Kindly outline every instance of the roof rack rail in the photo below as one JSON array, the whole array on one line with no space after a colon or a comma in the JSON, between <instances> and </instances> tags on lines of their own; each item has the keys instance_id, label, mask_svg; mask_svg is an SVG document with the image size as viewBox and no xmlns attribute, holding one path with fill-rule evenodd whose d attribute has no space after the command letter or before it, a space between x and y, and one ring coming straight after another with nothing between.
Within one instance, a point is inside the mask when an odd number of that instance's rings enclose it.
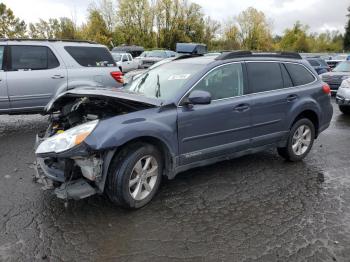
<instances>
[{"instance_id":1,"label":"roof rack rail","mask_svg":"<svg viewBox=\"0 0 350 262\"><path fill-rule=\"evenodd\" d=\"M191 58L201 57L204 55L198 54L188 54L180 53L178 57L177 55L177 57L173 59L173 61L178 60L186 59Z\"/></svg>"},{"instance_id":2,"label":"roof rack rail","mask_svg":"<svg viewBox=\"0 0 350 262\"><path fill-rule=\"evenodd\" d=\"M42 41L57 42L61 41L62 42L75 42L80 43L78 42L84 43L97 44L97 43L92 41L86 40L79 40L73 39L75 40L67 39L51 39L39 38L35 39L27 38L0 38L0 41Z\"/></svg>"},{"instance_id":3,"label":"roof rack rail","mask_svg":"<svg viewBox=\"0 0 350 262\"><path fill-rule=\"evenodd\" d=\"M268 53L270 52L264 52L254 53L250 51L235 51L231 52L226 52L217 57L216 60L225 60L237 58L248 57L268 57L285 58L298 59L302 59L302 58L299 53L293 52L274 52Z\"/></svg>"}]
</instances>

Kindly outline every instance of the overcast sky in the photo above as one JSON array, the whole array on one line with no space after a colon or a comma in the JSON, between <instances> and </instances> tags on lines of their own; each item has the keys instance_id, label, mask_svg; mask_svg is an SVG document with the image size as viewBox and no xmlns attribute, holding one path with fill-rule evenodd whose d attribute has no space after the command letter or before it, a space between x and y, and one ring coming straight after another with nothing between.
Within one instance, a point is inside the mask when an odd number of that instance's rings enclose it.
<instances>
[{"instance_id":1,"label":"overcast sky","mask_svg":"<svg viewBox=\"0 0 350 262\"><path fill-rule=\"evenodd\" d=\"M234 17L242 11L251 6L263 11L266 15L273 23L273 31L276 35L282 33L285 28L290 27L298 20L310 26L310 31L315 32L321 32L327 30L339 30L343 33L346 20L347 8L350 4L350 0L218 0L214 1L210 0L191 0L202 6L205 13L215 19L223 21L229 17ZM36 22L40 18L47 19L52 18L56 18L64 16L72 18L79 24L85 21L86 17L86 9L92 1L86 0L0 0L13 10L15 15L28 22Z\"/></svg>"}]
</instances>

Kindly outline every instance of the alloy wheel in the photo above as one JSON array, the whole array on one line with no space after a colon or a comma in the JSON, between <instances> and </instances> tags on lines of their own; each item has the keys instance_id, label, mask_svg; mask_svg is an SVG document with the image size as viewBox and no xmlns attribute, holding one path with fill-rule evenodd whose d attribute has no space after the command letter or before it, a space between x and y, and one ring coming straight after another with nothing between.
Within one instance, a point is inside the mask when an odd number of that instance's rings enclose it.
<instances>
[{"instance_id":1,"label":"alloy wheel","mask_svg":"<svg viewBox=\"0 0 350 262\"><path fill-rule=\"evenodd\" d=\"M139 201L145 199L152 191L156 184L158 177L158 164L156 158L150 155L148 155L143 157L139 160L135 164L130 176L129 183L129 190L130 194L134 200L138 200Z\"/></svg>"},{"instance_id":2,"label":"alloy wheel","mask_svg":"<svg viewBox=\"0 0 350 262\"><path fill-rule=\"evenodd\" d=\"M298 128L297 128L293 135L292 142L292 149L295 155L299 156L304 154L309 148L311 143L311 135L312 133L310 127L306 125L302 125Z\"/></svg>"}]
</instances>

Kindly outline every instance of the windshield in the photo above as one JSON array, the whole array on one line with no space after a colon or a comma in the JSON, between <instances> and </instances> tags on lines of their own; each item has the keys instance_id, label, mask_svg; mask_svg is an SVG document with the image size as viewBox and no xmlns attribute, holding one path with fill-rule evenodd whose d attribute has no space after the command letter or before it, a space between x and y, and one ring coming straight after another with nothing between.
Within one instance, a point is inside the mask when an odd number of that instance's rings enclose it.
<instances>
[{"instance_id":1,"label":"windshield","mask_svg":"<svg viewBox=\"0 0 350 262\"><path fill-rule=\"evenodd\" d=\"M338 64L333 70L335 72L350 72L350 62L342 62Z\"/></svg>"},{"instance_id":2,"label":"windshield","mask_svg":"<svg viewBox=\"0 0 350 262\"><path fill-rule=\"evenodd\" d=\"M122 56L123 55L119 54L112 53L113 59L116 61L120 61Z\"/></svg>"},{"instance_id":3,"label":"windshield","mask_svg":"<svg viewBox=\"0 0 350 262\"><path fill-rule=\"evenodd\" d=\"M333 57L333 60L346 60L347 59L347 55L340 55Z\"/></svg>"},{"instance_id":4,"label":"windshield","mask_svg":"<svg viewBox=\"0 0 350 262\"><path fill-rule=\"evenodd\" d=\"M150 51L147 55L147 57L152 57L165 58L167 57L166 53L163 51Z\"/></svg>"},{"instance_id":5,"label":"windshield","mask_svg":"<svg viewBox=\"0 0 350 262\"><path fill-rule=\"evenodd\" d=\"M161 66L155 68L146 72L135 80L123 87L127 90L145 95L145 96L154 98L169 99L173 97L184 85L194 74L198 72L206 66L203 64L172 63L168 63Z\"/></svg>"}]
</instances>

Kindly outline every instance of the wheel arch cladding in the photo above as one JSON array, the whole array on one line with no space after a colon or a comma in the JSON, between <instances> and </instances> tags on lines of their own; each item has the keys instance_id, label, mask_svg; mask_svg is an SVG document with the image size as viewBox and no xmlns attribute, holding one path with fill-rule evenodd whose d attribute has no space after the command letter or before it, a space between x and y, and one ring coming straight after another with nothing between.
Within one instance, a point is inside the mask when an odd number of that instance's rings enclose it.
<instances>
[{"instance_id":1,"label":"wheel arch cladding","mask_svg":"<svg viewBox=\"0 0 350 262\"><path fill-rule=\"evenodd\" d=\"M175 162L174 161L174 156L171 152L168 145L163 141L160 139L156 137L150 136L141 136L131 140L120 146L119 147L115 154L117 155L117 154L123 150L123 148L131 146L131 145L140 143L141 144L149 144L155 146L160 152L162 156L164 166L164 170L163 175L170 175L174 167Z\"/></svg>"},{"instance_id":2,"label":"wheel arch cladding","mask_svg":"<svg viewBox=\"0 0 350 262\"><path fill-rule=\"evenodd\" d=\"M294 123L295 123L299 120L303 118L307 118L308 119L314 124L315 130L315 137L316 139L318 135L319 123L319 118L316 112L312 110L308 109L301 112L296 116L294 120L290 126L290 128L292 127Z\"/></svg>"}]
</instances>

